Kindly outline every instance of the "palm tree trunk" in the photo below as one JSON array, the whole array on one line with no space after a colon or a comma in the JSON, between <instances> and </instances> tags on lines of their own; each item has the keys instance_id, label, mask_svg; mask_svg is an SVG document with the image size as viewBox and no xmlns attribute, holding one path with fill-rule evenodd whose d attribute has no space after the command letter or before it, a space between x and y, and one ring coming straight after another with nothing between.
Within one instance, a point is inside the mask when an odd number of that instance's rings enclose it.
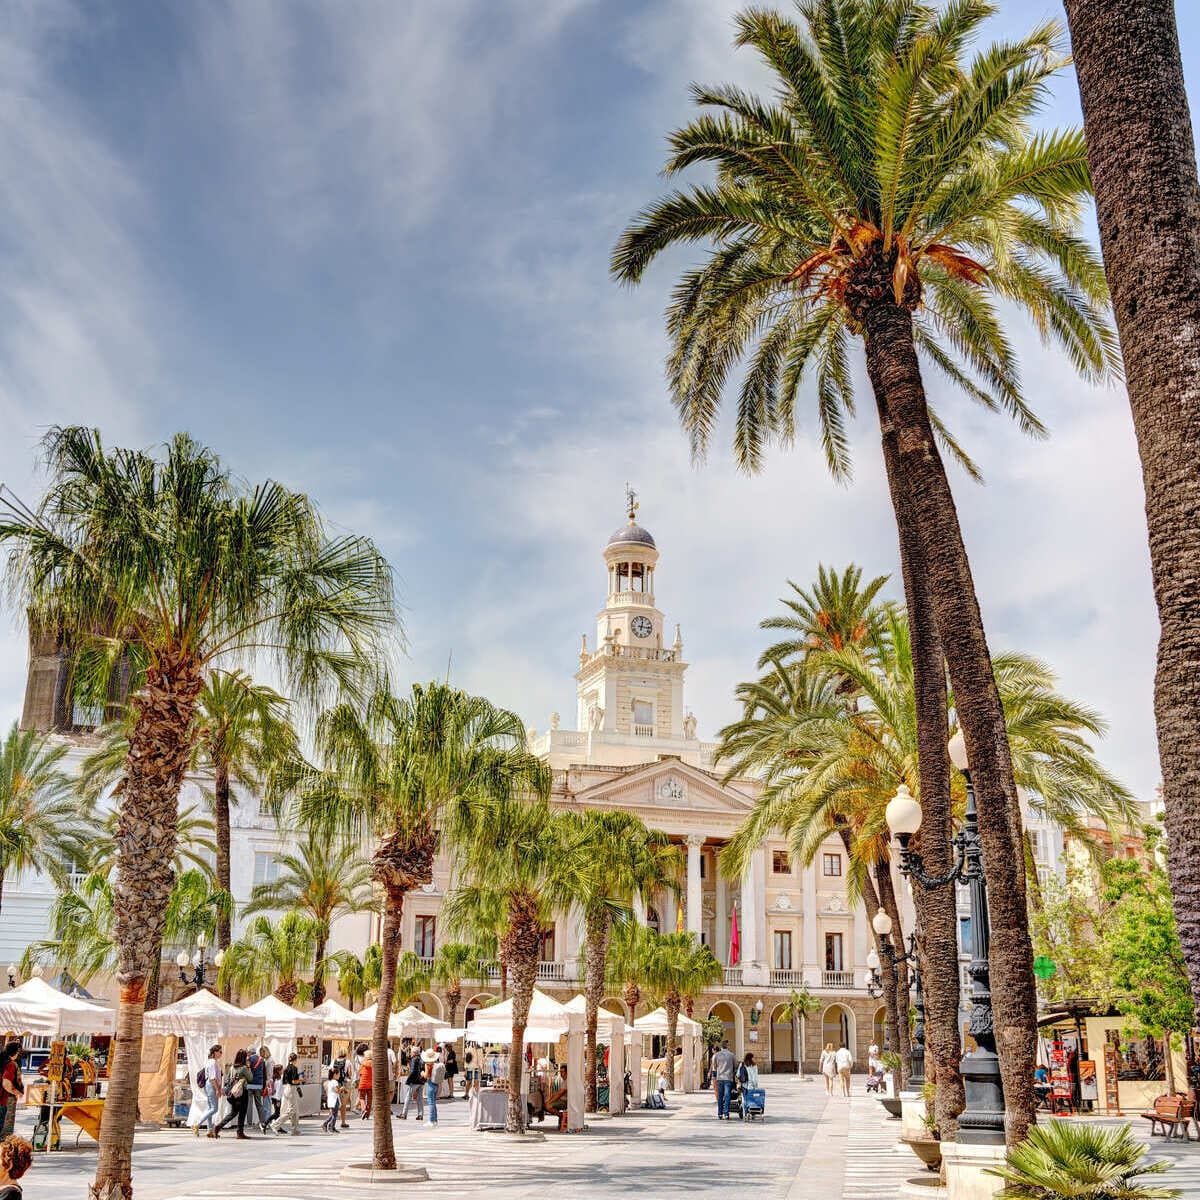
<instances>
[{"instance_id":1,"label":"palm tree trunk","mask_svg":"<svg viewBox=\"0 0 1200 1200\"><path fill-rule=\"evenodd\" d=\"M931 427L913 339L911 313L892 302L873 304L865 314L868 374L876 394L886 396L887 422L883 433L895 435L902 481L913 504L936 623L947 662L959 720L966 742L975 789L991 919L990 964L993 1030L980 1029L976 1039L984 1043L993 1035L999 1055L1005 1096L1007 1137L1011 1145L1022 1140L1034 1116L1033 1072L1036 1052L1036 1003L1020 841L1021 824L1005 724L971 572L951 490Z\"/></svg>"},{"instance_id":2,"label":"palm tree trunk","mask_svg":"<svg viewBox=\"0 0 1200 1200\"><path fill-rule=\"evenodd\" d=\"M895 432L886 416L886 398L877 393L885 468L898 531L900 557L910 632L918 749L918 793L922 808L921 850L928 872L935 876L945 876L952 862L952 819L949 763L946 748L949 735L945 662L930 595L916 515L901 472ZM957 1117L966 1104L960 1066L962 1050L959 1026L960 991L956 891L952 885L928 891L914 881L913 894L918 916L918 936L924 973L922 979L925 1008L925 1047L936 1088L935 1113L942 1139L951 1140L957 1127Z\"/></svg>"},{"instance_id":3,"label":"palm tree trunk","mask_svg":"<svg viewBox=\"0 0 1200 1200\"><path fill-rule=\"evenodd\" d=\"M525 1100L522 1090L524 1063L524 1037L536 982L538 960L541 947L543 925L536 896L529 893L519 893L509 898L509 926L505 936L504 957L511 971L512 993L512 1039L509 1055L509 1091L505 1128L508 1133L524 1133L526 1118Z\"/></svg>"},{"instance_id":4,"label":"palm tree trunk","mask_svg":"<svg viewBox=\"0 0 1200 1200\"><path fill-rule=\"evenodd\" d=\"M905 1081L911 1068L911 1058L905 1053L908 1047L907 1036L902 1042L902 1025L907 1026L907 1013L902 1023L898 999L897 979L893 975L880 937L872 930L876 950L881 962L880 979L886 1014L887 1039L891 1049L902 1057L901 1082ZM863 871L861 883L862 899L867 909L868 921L882 905L869 871ZM851 842L849 832L843 827L840 831L849 854ZM896 937L900 936L901 925L893 918Z\"/></svg>"},{"instance_id":5,"label":"palm tree trunk","mask_svg":"<svg viewBox=\"0 0 1200 1200\"><path fill-rule=\"evenodd\" d=\"M162 963L161 944L158 954L147 983L144 1011L153 1012L160 1004L161 969Z\"/></svg>"},{"instance_id":6,"label":"palm tree trunk","mask_svg":"<svg viewBox=\"0 0 1200 1200\"><path fill-rule=\"evenodd\" d=\"M608 947L611 934L610 922L606 912L587 914L585 936L585 1086L586 1090L585 1111L592 1113L597 1112L597 1041L598 1009L603 996Z\"/></svg>"},{"instance_id":7,"label":"palm tree trunk","mask_svg":"<svg viewBox=\"0 0 1200 1200\"><path fill-rule=\"evenodd\" d=\"M636 1013L641 997L640 988L637 983L630 982L625 985L623 992L623 998L629 1010L631 1024L636 1019Z\"/></svg>"},{"instance_id":8,"label":"palm tree trunk","mask_svg":"<svg viewBox=\"0 0 1200 1200\"><path fill-rule=\"evenodd\" d=\"M674 1090L675 1086L674 1068L678 1018L680 1010L681 999L677 991L672 990L667 993L665 1001L668 1028L665 1052L666 1057L665 1066L665 1076L668 1089Z\"/></svg>"},{"instance_id":9,"label":"palm tree trunk","mask_svg":"<svg viewBox=\"0 0 1200 1200\"><path fill-rule=\"evenodd\" d=\"M452 1028L457 1027L457 1014L461 999L461 981L452 981L446 992L446 996L449 1009L449 1022Z\"/></svg>"},{"instance_id":10,"label":"palm tree trunk","mask_svg":"<svg viewBox=\"0 0 1200 1200\"><path fill-rule=\"evenodd\" d=\"M397 1165L392 1133L391 1082L388 1067L388 1027L395 995L397 966L401 943L401 926L405 896L403 888L385 884L384 914L381 935L381 976L376 1002L377 1006L372 1038L372 1065L373 1167L378 1170L395 1170Z\"/></svg>"},{"instance_id":11,"label":"palm tree trunk","mask_svg":"<svg viewBox=\"0 0 1200 1200\"><path fill-rule=\"evenodd\" d=\"M117 875L114 887L115 939L117 950L117 979L120 989L115 1056L110 1071L105 1117L101 1127L95 1180L89 1189L90 1200L128 1200L132 1195L131 1160L141 1059L142 1022L149 976L153 974L160 951L165 914L172 887L179 793L190 755L190 726L201 679L193 664L185 658L172 659L162 655L150 661L144 686L131 701L136 715L130 736L117 836Z\"/></svg>"},{"instance_id":12,"label":"palm tree trunk","mask_svg":"<svg viewBox=\"0 0 1200 1200\"><path fill-rule=\"evenodd\" d=\"M323 921L319 927L315 943L315 957L313 973L311 1006L315 1008L324 1002L326 994L325 980L326 972L325 955L328 941L327 926Z\"/></svg>"},{"instance_id":13,"label":"palm tree trunk","mask_svg":"<svg viewBox=\"0 0 1200 1200\"><path fill-rule=\"evenodd\" d=\"M1200 619L1200 363L1196 343L1200 320L1200 195L1192 129L1172 0L1136 0L1119 6L1092 0L1066 0L1102 249L1124 360L1127 386L1142 465L1152 571L1161 627L1155 685L1155 709L1168 843L1167 860L1179 932L1193 997L1200 1004L1200 810L1194 799L1200 792Z\"/></svg>"},{"instance_id":14,"label":"palm tree trunk","mask_svg":"<svg viewBox=\"0 0 1200 1200\"><path fill-rule=\"evenodd\" d=\"M894 998L897 1024L897 1039L896 1048L902 1059L901 1084L906 1087L911 1074L912 1054L909 1020L910 997L908 964L902 962L898 964ZM875 863L875 873L880 905L893 922L895 948L902 953L906 949L903 934L903 927L892 881L890 863L885 860Z\"/></svg>"},{"instance_id":15,"label":"palm tree trunk","mask_svg":"<svg viewBox=\"0 0 1200 1200\"><path fill-rule=\"evenodd\" d=\"M217 885L231 897L231 819L230 815L231 789L228 763L220 762L215 773L213 806L215 828ZM218 909L216 925L217 950L226 951L232 942L230 910L223 907ZM231 997L231 985L227 982L220 987L221 998L228 1002Z\"/></svg>"},{"instance_id":16,"label":"palm tree trunk","mask_svg":"<svg viewBox=\"0 0 1200 1200\"><path fill-rule=\"evenodd\" d=\"M5 869L0 865L0 912L2 912L3 902L3 894L5 878Z\"/></svg>"}]
</instances>

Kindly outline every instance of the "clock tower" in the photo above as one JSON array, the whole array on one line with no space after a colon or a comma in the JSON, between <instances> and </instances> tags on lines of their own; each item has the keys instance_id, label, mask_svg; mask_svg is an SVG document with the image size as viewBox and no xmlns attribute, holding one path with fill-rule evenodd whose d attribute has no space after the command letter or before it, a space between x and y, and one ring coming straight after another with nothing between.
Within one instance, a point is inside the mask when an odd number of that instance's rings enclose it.
<instances>
[{"instance_id":1,"label":"clock tower","mask_svg":"<svg viewBox=\"0 0 1200 1200\"><path fill-rule=\"evenodd\" d=\"M634 491L627 490L628 521L610 537L603 552L607 573L607 600L597 616L595 647L589 648L587 634L583 637L577 681L579 730L632 738L681 739L687 736L683 706L683 679L682 642L677 625L670 645L666 640L663 614L655 605L654 584L659 555L653 536L637 523L638 505Z\"/></svg>"}]
</instances>

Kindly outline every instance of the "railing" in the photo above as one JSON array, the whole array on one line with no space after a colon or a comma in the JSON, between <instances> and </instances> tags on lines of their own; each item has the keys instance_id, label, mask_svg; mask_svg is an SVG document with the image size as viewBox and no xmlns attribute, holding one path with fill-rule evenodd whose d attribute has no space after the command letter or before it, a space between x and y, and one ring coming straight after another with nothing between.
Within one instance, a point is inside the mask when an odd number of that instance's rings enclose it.
<instances>
[{"instance_id":1,"label":"railing","mask_svg":"<svg viewBox=\"0 0 1200 1200\"><path fill-rule=\"evenodd\" d=\"M655 736L655 726L651 724L635 724L632 726L634 736L651 738Z\"/></svg>"},{"instance_id":2,"label":"railing","mask_svg":"<svg viewBox=\"0 0 1200 1200\"><path fill-rule=\"evenodd\" d=\"M542 961L538 963L537 976L538 981L564 981L566 977L566 963L562 961Z\"/></svg>"},{"instance_id":3,"label":"railing","mask_svg":"<svg viewBox=\"0 0 1200 1200\"><path fill-rule=\"evenodd\" d=\"M422 968L427 971L432 968L434 961L434 956L418 956Z\"/></svg>"},{"instance_id":4,"label":"railing","mask_svg":"<svg viewBox=\"0 0 1200 1200\"><path fill-rule=\"evenodd\" d=\"M614 642L603 646L592 652L582 663L583 667L601 658L618 658L636 661L670 663L676 661L675 649L627 645Z\"/></svg>"},{"instance_id":5,"label":"railing","mask_svg":"<svg viewBox=\"0 0 1200 1200\"><path fill-rule=\"evenodd\" d=\"M624 590L609 593L608 602L611 607L626 606L641 606L654 604L654 594L650 591L634 591Z\"/></svg>"},{"instance_id":6,"label":"railing","mask_svg":"<svg viewBox=\"0 0 1200 1200\"><path fill-rule=\"evenodd\" d=\"M770 983L772 987L795 988L802 986L804 982L804 971L795 969L772 969L770 976Z\"/></svg>"},{"instance_id":7,"label":"railing","mask_svg":"<svg viewBox=\"0 0 1200 1200\"><path fill-rule=\"evenodd\" d=\"M727 967L724 971L724 982L727 987L739 987L743 986L743 972L741 967Z\"/></svg>"},{"instance_id":8,"label":"railing","mask_svg":"<svg viewBox=\"0 0 1200 1200\"><path fill-rule=\"evenodd\" d=\"M854 971L840 970L823 970L822 975L822 986L826 988L853 989L855 985Z\"/></svg>"}]
</instances>

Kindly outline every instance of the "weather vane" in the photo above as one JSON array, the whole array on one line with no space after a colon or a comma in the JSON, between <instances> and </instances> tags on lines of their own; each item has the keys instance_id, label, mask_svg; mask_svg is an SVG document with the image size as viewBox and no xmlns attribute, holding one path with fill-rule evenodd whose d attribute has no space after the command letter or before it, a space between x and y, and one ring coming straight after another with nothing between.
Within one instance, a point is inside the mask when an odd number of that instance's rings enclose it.
<instances>
[{"instance_id":1,"label":"weather vane","mask_svg":"<svg viewBox=\"0 0 1200 1200\"><path fill-rule=\"evenodd\" d=\"M627 481L625 489L628 507L628 516L631 523L635 520L637 511L639 507L636 492Z\"/></svg>"}]
</instances>

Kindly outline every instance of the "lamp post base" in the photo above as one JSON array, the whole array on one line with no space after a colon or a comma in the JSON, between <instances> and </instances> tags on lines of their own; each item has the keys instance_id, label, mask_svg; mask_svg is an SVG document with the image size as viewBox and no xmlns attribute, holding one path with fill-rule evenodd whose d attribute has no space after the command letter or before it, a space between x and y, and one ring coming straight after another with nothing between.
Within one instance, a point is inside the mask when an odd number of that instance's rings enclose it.
<instances>
[{"instance_id":1,"label":"lamp post base","mask_svg":"<svg viewBox=\"0 0 1200 1200\"><path fill-rule=\"evenodd\" d=\"M998 1055L993 1051L979 1047L963 1056L961 1065L967 1105L958 1118L959 1127L956 1140L963 1143L981 1145L1003 1145L1005 1141L1005 1112Z\"/></svg>"}]
</instances>

